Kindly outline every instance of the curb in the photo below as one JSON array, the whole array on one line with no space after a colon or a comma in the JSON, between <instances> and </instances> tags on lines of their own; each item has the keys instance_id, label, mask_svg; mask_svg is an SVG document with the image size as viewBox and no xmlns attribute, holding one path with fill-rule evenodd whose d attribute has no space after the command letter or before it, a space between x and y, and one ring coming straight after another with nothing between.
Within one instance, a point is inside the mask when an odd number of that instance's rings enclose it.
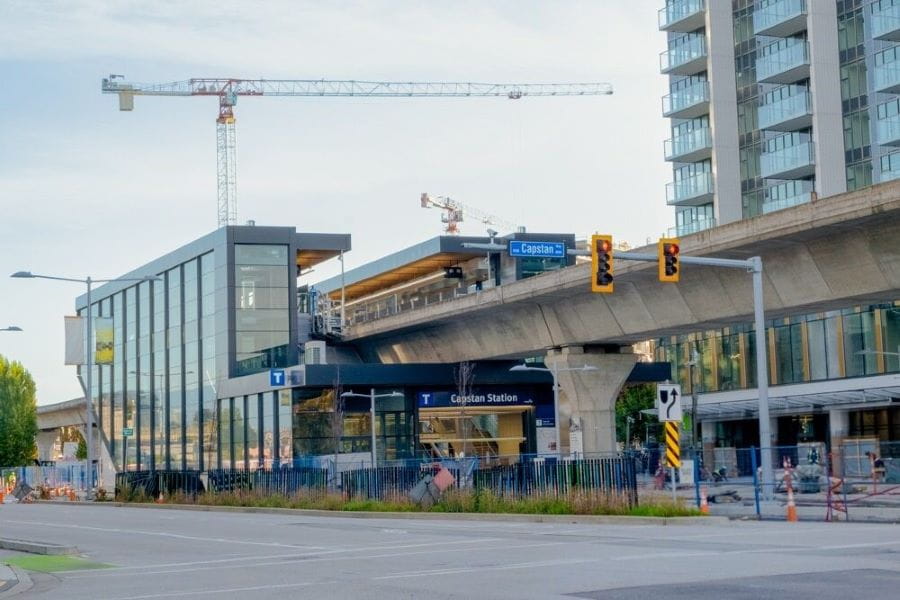
<instances>
[{"instance_id":1,"label":"curb","mask_svg":"<svg viewBox=\"0 0 900 600\"><path fill-rule=\"evenodd\" d=\"M98 503L77 501L65 503L69 505L100 506L208 512L242 513L365 519L441 520L460 521L492 521L538 523L594 524L603 525L702 525L722 525L732 522L728 517L720 516L686 517L656 517L597 515L552 515L489 513L394 512L346 511L337 511L305 509L218 506L173 504L156 504L109 502Z\"/></svg>"},{"instance_id":2,"label":"curb","mask_svg":"<svg viewBox=\"0 0 900 600\"><path fill-rule=\"evenodd\" d=\"M15 582L6 582L11 585L0 588L0 599L9 598L13 596L27 591L33 587L33 583L27 572L26 572L16 567L9 567L17 578Z\"/></svg>"},{"instance_id":3,"label":"curb","mask_svg":"<svg viewBox=\"0 0 900 600\"><path fill-rule=\"evenodd\" d=\"M0 549L44 555L68 555L77 554L78 550L73 546L66 546L58 544L6 538L0 538Z\"/></svg>"}]
</instances>

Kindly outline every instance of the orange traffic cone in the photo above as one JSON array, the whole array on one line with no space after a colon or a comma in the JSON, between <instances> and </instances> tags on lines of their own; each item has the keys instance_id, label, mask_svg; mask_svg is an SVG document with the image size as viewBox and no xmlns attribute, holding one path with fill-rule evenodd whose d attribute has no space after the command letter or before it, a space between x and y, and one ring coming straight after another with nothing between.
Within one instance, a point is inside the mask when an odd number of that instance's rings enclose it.
<instances>
[{"instance_id":1,"label":"orange traffic cone","mask_svg":"<svg viewBox=\"0 0 900 600\"><path fill-rule=\"evenodd\" d=\"M794 498L790 465L789 461L786 459L784 464L786 476L787 500L787 513L786 518L788 522L797 522L798 520L797 512Z\"/></svg>"},{"instance_id":2,"label":"orange traffic cone","mask_svg":"<svg viewBox=\"0 0 900 600\"><path fill-rule=\"evenodd\" d=\"M708 492L706 486L702 486L700 490L700 512L703 514L709 514L708 498L707 496Z\"/></svg>"},{"instance_id":3,"label":"orange traffic cone","mask_svg":"<svg viewBox=\"0 0 900 600\"><path fill-rule=\"evenodd\" d=\"M162 504L165 502L162 490L160 490L158 497L156 500L156 503L161 504Z\"/></svg>"}]
</instances>

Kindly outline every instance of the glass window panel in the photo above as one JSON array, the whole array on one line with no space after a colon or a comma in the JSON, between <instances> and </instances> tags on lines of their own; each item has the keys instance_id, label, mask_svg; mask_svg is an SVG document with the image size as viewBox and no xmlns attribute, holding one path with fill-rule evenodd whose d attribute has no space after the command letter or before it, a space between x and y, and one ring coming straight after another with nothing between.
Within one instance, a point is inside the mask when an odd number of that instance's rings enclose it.
<instances>
[{"instance_id":1,"label":"glass window panel","mask_svg":"<svg viewBox=\"0 0 900 600\"><path fill-rule=\"evenodd\" d=\"M875 350L874 327L874 316L870 311L865 313L849 314L843 316L844 338L844 353L846 372L846 376L860 376L875 373L877 369L877 355L867 352Z\"/></svg>"},{"instance_id":2,"label":"glass window panel","mask_svg":"<svg viewBox=\"0 0 900 600\"><path fill-rule=\"evenodd\" d=\"M289 328L289 315L288 311L280 309L249 309L251 310L238 309L236 313L235 327L237 331L280 331L287 332Z\"/></svg>"},{"instance_id":3,"label":"glass window panel","mask_svg":"<svg viewBox=\"0 0 900 600\"><path fill-rule=\"evenodd\" d=\"M288 287L289 283L288 276L289 272L286 266L237 265L235 268L235 285L239 288L246 288L250 290L255 287Z\"/></svg>"},{"instance_id":4,"label":"glass window panel","mask_svg":"<svg viewBox=\"0 0 900 600\"><path fill-rule=\"evenodd\" d=\"M808 335L808 347L810 363L810 379L813 381L826 379L828 375L825 323L822 319L817 321L811 321L807 323Z\"/></svg>"},{"instance_id":5,"label":"glass window panel","mask_svg":"<svg viewBox=\"0 0 900 600\"><path fill-rule=\"evenodd\" d=\"M288 261L287 259L288 247L285 245L265 245L235 244L235 264L240 265L286 265Z\"/></svg>"},{"instance_id":6,"label":"glass window panel","mask_svg":"<svg viewBox=\"0 0 900 600\"><path fill-rule=\"evenodd\" d=\"M891 307L882 310L883 344L885 353L885 369L888 371L900 371L900 307Z\"/></svg>"},{"instance_id":7,"label":"glass window panel","mask_svg":"<svg viewBox=\"0 0 900 600\"><path fill-rule=\"evenodd\" d=\"M250 286L245 287L237 287L235 290L235 307L238 309L285 309L289 308L289 294L286 288L269 288Z\"/></svg>"}]
</instances>

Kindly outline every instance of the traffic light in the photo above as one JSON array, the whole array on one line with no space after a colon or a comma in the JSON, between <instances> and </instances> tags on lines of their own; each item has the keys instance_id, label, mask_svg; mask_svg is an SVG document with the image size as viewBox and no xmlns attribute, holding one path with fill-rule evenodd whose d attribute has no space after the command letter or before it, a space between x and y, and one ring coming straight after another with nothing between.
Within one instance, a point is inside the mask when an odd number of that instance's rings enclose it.
<instances>
[{"instance_id":1,"label":"traffic light","mask_svg":"<svg viewBox=\"0 0 900 600\"><path fill-rule=\"evenodd\" d=\"M613 293L613 253L612 236L608 235L593 235L591 239L592 273L591 288L592 292L607 293Z\"/></svg>"},{"instance_id":2,"label":"traffic light","mask_svg":"<svg viewBox=\"0 0 900 600\"><path fill-rule=\"evenodd\" d=\"M658 261L659 281L664 282L678 282L680 278L679 259L680 247L678 238L661 238L658 243Z\"/></svg>"}]
</instances>

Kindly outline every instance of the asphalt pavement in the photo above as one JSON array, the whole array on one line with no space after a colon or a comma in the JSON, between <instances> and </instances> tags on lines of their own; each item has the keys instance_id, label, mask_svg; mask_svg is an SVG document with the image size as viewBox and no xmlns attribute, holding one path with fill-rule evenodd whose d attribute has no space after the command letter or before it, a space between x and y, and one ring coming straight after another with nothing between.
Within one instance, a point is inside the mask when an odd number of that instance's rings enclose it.
<instances>
[{"instance_id":1,"label":"asphalt pavement","mask_svg":"<svg viewBox=\"0 0 900 600\"><path fill-rule=\"evenodd\" d=\"M77 546L86 558L113 566L105 569L66 571L49 574L32 573L33 587L16 598L45 598L129 600L179 598L454 599L590 599L619 600L658 597L670 599L748 599L779 598L829 600L864 595L867 599L896 598L900 587L900 526L856 523L730 522L712 525L586 525L484 521L368 519L147 509L126 507L36 504L0 506L0 531L4 536Z\"/></svg>"}]
</instances>

